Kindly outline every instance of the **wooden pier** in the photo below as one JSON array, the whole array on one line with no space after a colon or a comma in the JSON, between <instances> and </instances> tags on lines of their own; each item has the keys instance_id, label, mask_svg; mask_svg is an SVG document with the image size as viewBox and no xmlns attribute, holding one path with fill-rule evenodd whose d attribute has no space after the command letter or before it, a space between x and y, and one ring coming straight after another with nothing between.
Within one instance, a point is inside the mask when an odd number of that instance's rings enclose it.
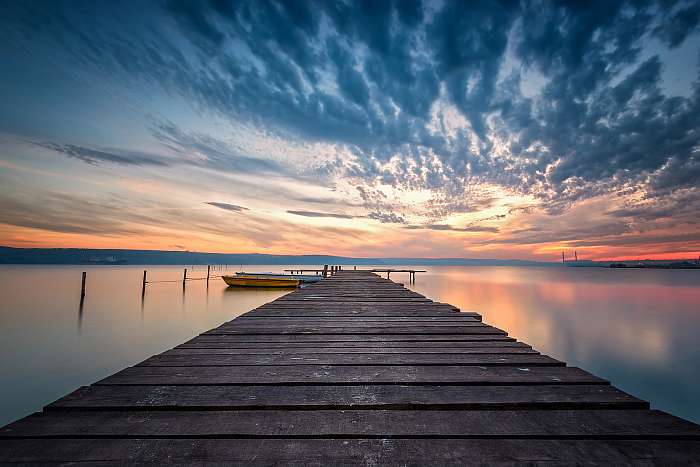
<instances>
[{"instance_id":1,"label":"wooden pier","mask_svg":"<svg viewBox=\"0 0 700 467\"><path fill-rule=\"evenodd\" d=\"M388 465L509 464L565 464L578 463L667 465L700 463L700 426L650 408L648 403L616 389L603 379L542 354L497 328L482 323L479 315L436 302L372 273L357 271L338 271L333 277L281 297L178 346L74 392L48 405L45 409L0 429L0 462L175 463L193 463L329 465L338 464Z\"/></svg>"}]
</instances>

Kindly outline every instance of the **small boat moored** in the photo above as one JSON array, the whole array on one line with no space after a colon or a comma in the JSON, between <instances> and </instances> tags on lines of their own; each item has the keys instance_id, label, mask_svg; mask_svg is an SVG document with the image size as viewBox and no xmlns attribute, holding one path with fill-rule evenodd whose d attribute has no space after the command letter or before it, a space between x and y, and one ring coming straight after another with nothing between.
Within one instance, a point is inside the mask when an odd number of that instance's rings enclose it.
<instances>
[{"instance_id":1,"label":"small boat moored","mask_svg":"<svg viewBox=\"0 0 700 467\"><path fill-rule=\"evenodd\" d=\"M230 286L247 287L268 287L291 288L298 287L301 282L299 279L274 277L264 277L252 275L236 275L234 276L222 276L223 281Z\"/></svg>"},{"instance_id":2,"label":"small boat moored","mask_svg":"<svg viewBox=\"0 0 700 467\"><path fill-rule=\"evenodd\" d=\"M255 273L237 272L236 276L258 277L263 278L286 279L296 279L303 283L311 283L320 281L324 278L322 275L300 274L292 274L288 275L284 274L277 274L269 272Z\"/></svg>"}]
</instances>

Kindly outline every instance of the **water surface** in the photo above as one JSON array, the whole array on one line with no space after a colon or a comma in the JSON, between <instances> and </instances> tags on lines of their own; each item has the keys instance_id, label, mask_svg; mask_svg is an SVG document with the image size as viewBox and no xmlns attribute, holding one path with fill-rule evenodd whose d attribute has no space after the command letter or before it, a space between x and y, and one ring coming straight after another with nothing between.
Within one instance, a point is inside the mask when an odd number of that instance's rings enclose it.
<instances>
[{"instance_id":1,"label":"water surface","mask_svg":"<svg viewBox=\"0 0 700 467\"><path fill-rule=\"evenodd\" d=\"M434 299L482 313L484 321L508 331L511 335L534 346L537 350L613 381L619 388L652 402L652 406L700 423L700 372L696 371L700 358L700 271L662 270L616 270L592 268L538 267L419 267L430 272L418 275L416 285L409 285L407 274L395 274L391 277ZM92 383L130 365L161 352L285 293L277 290L229 289L219 278L211 281L208 290L204 281L188 282L183 294L181 281L183 267L146 266L150 279L176 281L149 285L142 303L141 286L143 266L0 266L0 425L34 411L78 387ZM88 272L86 298L80 309L80 275L83 270ZM244 266L245 271L279 271L290 266ZM205 277L206 267L188 267L190 277ZM212 271L213 275L231 271Z\"/></svg>"},{"instance_id":2,"label":"water surface","mask_svg":"<svg viewBox=\"0 0 700 467\"><path fill-rule=\"evenodd\" d=\"M599 268L531 267L431 267L428 274L418 274L417 283L410 287L431 298L481 313L484 321L507 331L514 337L531 345L541 352L610 380L618 387L640 398L651 401L653 408L661 409L700 423L700 338L700 271L690 270L617 269Z\"/></svg>"}]
</instances>

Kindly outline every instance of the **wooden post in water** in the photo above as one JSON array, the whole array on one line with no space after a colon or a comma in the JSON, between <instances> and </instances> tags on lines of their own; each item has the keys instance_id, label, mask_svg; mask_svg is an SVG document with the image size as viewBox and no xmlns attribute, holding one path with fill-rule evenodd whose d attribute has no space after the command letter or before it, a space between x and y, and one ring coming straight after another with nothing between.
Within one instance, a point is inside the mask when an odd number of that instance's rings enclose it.
<instances>
[{"instance_id":1,"label":"wooden post in water","mask_svg":"<svg viewBox=\"0 0 700 467\"><path fill-rule=\"evenodd\" d=\"M142 298L145 294L145 290L147 279L147 271L145 270L143 271L142 288Z\"/></svg>"},{"instance_id":2,"label":"wooden post in water","mask_svg":"<svg viewBox=\"0 0 700 467\"><path fill-rule=\"evenodd\" d=\"M184 269L183 278L183 289L184 289L187 278L187 268Z\"/></svg>"},{"instance_id":3,"label":"wooden post in water","mask_svg":"<svg viewBox=\"0 0 700 467\"><path fill-rule=\"evenodd\" d=\"M352 268L355 270L357 270L357 266L356 265Z\"/></svg>"},{"instance_id":4,"label":"wooden post in water","mask_svg":"<svg viewBox=\"0 0 700 467\"><path fill-rule=\"evenodd\" d=\"M81 291L81 300L83 299L85 295L86 277L86 272L82 272Z\"/></svg>"},{"instance_id":5,"label":"wooden post in water","mask_svg":"<svg viewBox=\"0 0 700 467\"><path fill-rule=\"evenodd\" d=\"M323 270L323 276L324 278L328 276L328 265L324 265Z\"/></svg>"},{"instance_id":6,"label":"wooden post in water","mask_svg":"<svg viewBox=\"0 0 700 467\"><path fill-rule=\"evenodd\" d=\"M207 268L207 275L206 280L207 284L209 283L210 275L210 265L208 265Z\"/></svg>"}]
</instances>

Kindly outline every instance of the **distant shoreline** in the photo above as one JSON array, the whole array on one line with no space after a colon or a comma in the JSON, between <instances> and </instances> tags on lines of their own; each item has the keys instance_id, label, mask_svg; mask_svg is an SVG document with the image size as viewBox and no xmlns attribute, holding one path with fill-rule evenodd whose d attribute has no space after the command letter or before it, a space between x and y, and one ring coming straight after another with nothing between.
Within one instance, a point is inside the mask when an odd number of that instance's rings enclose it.
<instances>
[{"instance_id":1,"label":"distant shoreline","mask_svg":"<svg viewBox=\"0 0 700 467\"><path fill-rule=\"evenodd\" d=\"M49 265L53 264L76 265L176 265L187 264L196 265L219 264L277 265L282 264L317 265L327 264L344 265L399 265L472 266L561 266L560 262L547 262L511 259L443 258L362 258L328 255L292 255L207 253L180 251L114 249L44 248L24 248L0 247L0 264L24 264Z\"/></svg>"},{"instance_id":2,"label":"distant shoreline","mask_svg":"<svg viewBox=\"0 0 700 467\"><path fill-rule=\"evenodd\" d=\"M59 248L19 248L0 246L0 264L9 265L203 265L225 264L232 265L276 265L285 264L308 265L321 265L325 264L350 266L358 265L469 266L481 266L584 267L656 269L698 269L699 261L694 259L606 261L579 260L562 262L558 261L547 262L543 261L511 259L476 258L426 258L352 257L329 255L282 255L251 253L245 254L210 253L200 252L155 250L105 249Z\"/></svg>"}]
</instances>

